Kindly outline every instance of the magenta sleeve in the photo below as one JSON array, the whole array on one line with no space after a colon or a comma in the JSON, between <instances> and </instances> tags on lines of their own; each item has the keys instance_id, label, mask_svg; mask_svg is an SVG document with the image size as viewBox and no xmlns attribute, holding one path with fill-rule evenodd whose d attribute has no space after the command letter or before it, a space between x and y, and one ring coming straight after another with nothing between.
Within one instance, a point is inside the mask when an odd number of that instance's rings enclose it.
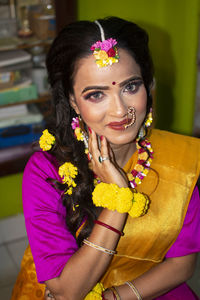
<instances>
[{"instance_id":1,"label":"magenta sleeve","mask_svg":"<svg viewBox=\"0 0 200 300\"><path fill-rule=\"evenodd\" d=\"M173 257L178 257L188 255L192 253L195 253L200 251L200 221L199 223L200 217L200 201L199 192L197 186L196 186L193 192L188 208L187 212L185 217L183 226L176 240L169 250L168 251L166 255L166 258Z\"/></svg>"},{"instance_id":2,"label":"magenta sleeve","mask_svg":"<svg viewBox=\"0 0 200 300\"><path fill-rule=\"evenodd\" d=\"M54 157L48 153L39 151L35 153L30 159L24 171L22 189L24 215L27 233L31 249L35 264L38 281L41 283L45 281L59 276L68 260L78 248L75 239L69 231L65 223L66 213L61 197L61 191L55 189L46 179L51 178L61 180L58 174L58 167Z\"/></svg>"}]
</instances>

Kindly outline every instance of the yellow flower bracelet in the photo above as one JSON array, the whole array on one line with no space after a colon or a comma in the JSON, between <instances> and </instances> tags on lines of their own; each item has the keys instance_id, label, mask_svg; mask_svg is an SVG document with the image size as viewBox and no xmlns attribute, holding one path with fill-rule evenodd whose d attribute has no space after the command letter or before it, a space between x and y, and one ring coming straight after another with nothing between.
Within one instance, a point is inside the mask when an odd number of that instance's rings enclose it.
<instances>
[{"instance_id":1,"label":"yellow flower bracelet","mask_svg":"<svg viewBox=\"0 0 200 300\"><path fill-rule=\"evenodd\" d=\"M101 300L102 298L102 292L105 290L102 283L97 283L95 287L88 293L84 299L85 300Z\"/></svg>"},{"instance_id":2,"label":"yellow flower bracelet","mask_svg":"<svg viewBox=\"0 0 200 300\"><path fill-rule=\"evenodd\" d=\"M128 213L132 217L137 217L141 216L145 214L148 208L149 200L147 196L141 193L139 193L134 190L133 191L129 188L119 188L118 185L114 184L109 184L101 182L95 188L92 194L92 196L93 202L95 206L102 207L106 208L110 210L116 210L121 213Z\"/></svg>"}]
</instances>

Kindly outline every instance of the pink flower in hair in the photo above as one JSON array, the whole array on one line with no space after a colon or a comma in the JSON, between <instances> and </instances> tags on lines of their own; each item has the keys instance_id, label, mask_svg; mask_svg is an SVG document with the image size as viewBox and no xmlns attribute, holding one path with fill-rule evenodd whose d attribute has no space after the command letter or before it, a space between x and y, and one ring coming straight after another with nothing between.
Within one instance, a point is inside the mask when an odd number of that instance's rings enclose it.
<instances>
[{"instance_id":1,"label":"pink flower in hair","mask_svg":"<svg viewBox=\"0 0 200 300\"><path fill-rule=\"evenodd\" d=\"M91 50L94 51L96 49L100 49L106 51L106 52L112 48L117 44L117 41L114 39L111 38L109 39L102 41L104 42L98 41L91 46Z\"/></svg>"},{"instance_id":2,"label":"pink flower in hair","mask_svg":"<svg viewBox=\"0 0 200 300\"><path fill-rule=\"evenodd\" d=\"M117 51L117 47L114 46L118 43L117 42L115 39L109 38L109 39L102 41L98 41L92 45L90 49L93 51L93 54L96 60L98 67L104 67L118 62L119 56Z\"/></svg>"},{"instance_id":3,"label":"pink flower in hair","mask_svg":"<svg viewBox=\"0 0 200 300\"><path fill-rule=\"evenodd\" d=\"M73 117L71 125L73 130L74 130L78 127L81 127L79 125L79 121L78 117L74 118Z\"/></svg>"},{"instance_id":4,"label":"pink flower in hair","mask_svg":"<svg viewBox=\"0 0 200 300\"><path fill-rule=\"evenodd\" d=\"M101 45L101 50L103 50L107 52L109 50L114 47L117 43L115 39L109 38L111 39L104 40Z\"/></svg>"},{"instance_id":5,"label":"pink flower in hair","mask_svg":"<svg viewBox=\"0 0 200 300\"><path fill-rule=\"evenodd\" d=\"M102 42L100 41L98 41L92 45L90 49L93 51L96 49L101 49L101 46Z\"/></svg>"}]
</instances>

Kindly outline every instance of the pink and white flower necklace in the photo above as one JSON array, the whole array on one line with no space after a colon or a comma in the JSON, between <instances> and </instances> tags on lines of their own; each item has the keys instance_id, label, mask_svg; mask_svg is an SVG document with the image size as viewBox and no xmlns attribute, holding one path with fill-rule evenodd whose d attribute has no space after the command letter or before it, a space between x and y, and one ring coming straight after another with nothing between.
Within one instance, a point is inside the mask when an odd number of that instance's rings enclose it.
<instances>
[{"instance_id":1,"label":"pink and white flower necklace","mask_svg":"<svg viewBox=\"0 0 200 300\"><path fill-rule=\"evenodd\" d=\"M136 147L138 151L138 160L132 171L127 175L130 183L130 185L132 188L136 188L137 185L141 183L144 177L148 174L153 157L153 150L150 142L146 139L140 143L143 147L142 148L139 144L139 139L137 139L136 142Z\"/></svg>"}]
</instances>

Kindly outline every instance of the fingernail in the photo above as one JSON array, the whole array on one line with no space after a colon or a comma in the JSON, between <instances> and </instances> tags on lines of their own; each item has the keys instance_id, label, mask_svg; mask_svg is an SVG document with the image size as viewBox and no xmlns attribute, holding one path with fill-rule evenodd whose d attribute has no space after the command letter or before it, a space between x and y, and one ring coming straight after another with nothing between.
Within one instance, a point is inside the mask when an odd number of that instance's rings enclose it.
<instances>
[{"instance_id":1,"label":"fingernail","mask_svg":"<svg viewBox=\"0 0 200 300\"><path fill-rule=\"evenodd\" d=\"M92 133L92 131L90 127L88 127L89 132Z\"/></svg>"},{"instance_id":2,"label":"fingernail","mask_svg":"<svg viewBox=\"0 0 200 300\"><path fill-rule=\"evenodd\" d=\"M102 141L104 137L101 135L100 138L101 142Z\"/></svg>"}]
</instances>

